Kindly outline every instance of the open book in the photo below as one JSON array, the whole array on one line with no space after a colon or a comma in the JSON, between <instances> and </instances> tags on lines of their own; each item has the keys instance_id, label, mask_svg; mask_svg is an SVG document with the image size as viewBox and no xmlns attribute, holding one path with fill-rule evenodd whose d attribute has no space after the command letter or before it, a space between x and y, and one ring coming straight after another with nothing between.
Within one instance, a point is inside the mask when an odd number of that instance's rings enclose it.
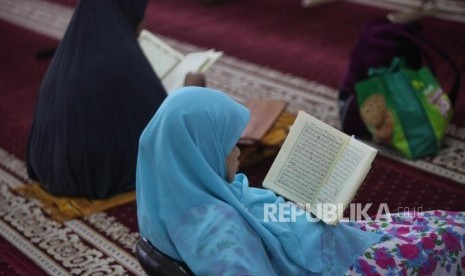
<instances>
[{"instance_id":1,"label":"open book","mask_svg":"<svg viewBox=\"0 0 465 276\"><path fill-rule=\"evenodd\" d=\"M211 50L191 53L184 55L174 49L161 39L150 32L146 30L142 30L138 39L138 41L143 51L157 75L161 80L168 94L169 93L183 86L186 74L190 72L198 72L203 73L216 61L222 56L222 52Z\"/></svg>"},{"instance_id":2,"label":"open book","mask_svg":"<svg viewBox=\"0 0 465 276\"><path fill-rule=\"evenodd\" d=\"M304 112L300 111L284 143L263 182L263 186L294 202L328 224L335 225L343 216L343 212L352 200L371 167L372 162L377 154L377 150L357 140Z\"/></svg>"}]
</instances>

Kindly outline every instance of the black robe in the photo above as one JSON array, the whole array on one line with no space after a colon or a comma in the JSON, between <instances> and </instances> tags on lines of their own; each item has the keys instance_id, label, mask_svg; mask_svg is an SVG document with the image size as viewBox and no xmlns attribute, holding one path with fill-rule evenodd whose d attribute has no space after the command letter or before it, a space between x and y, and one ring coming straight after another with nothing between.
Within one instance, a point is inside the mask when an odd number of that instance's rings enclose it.
<instances>
[{"instance_id":1,"label":"black robe","mask_svg":"<svg viewBox=\"0 0 465 276\"><path fill-rule=\"evenodd\" d=\"M135 173L139 136L167 94L160 81L149 64L137 42L136 35L136 28L144 16L147 0L80 0L67 30L52 60L41 85L27 148L27 163L29 176L33 179L38 180L48 192L55 195L103 198L134 189L135 185Z\"/></svg>"}]
</instances>

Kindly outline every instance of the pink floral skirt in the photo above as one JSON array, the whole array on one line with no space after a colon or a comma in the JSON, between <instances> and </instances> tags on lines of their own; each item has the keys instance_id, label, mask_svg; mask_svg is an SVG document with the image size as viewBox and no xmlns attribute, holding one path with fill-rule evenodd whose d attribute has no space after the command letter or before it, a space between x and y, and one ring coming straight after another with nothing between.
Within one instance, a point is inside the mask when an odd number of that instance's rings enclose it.
<instances>
[{"instance_id":1,"label":"pink floral skirt","mask_svg":"<svg viewBox=\"0 0 465 276\"><path fill-rule=\"evenodd\" d=\"M392 222L387 221L386 218L373 222L348 222L349 225L367 231L386 234L384 240L370 247L362 256L360 256L345 275L465 275L465 212L439 211L427 211L419 213L405 213L391 214Z\"/></svg>"}]
</instances>

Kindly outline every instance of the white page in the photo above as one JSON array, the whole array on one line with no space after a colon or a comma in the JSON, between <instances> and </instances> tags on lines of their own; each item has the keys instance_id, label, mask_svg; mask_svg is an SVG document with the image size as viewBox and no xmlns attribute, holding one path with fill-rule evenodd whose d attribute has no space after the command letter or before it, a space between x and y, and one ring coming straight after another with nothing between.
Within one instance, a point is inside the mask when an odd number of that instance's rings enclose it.
<instances>
[{"instance_id":1,"label":"white page","mask_svg":"<svg viewBox=\"0 0 465 276\"><path fill-rule=\"evenodd\" d=\"M299 112L290 132L264 180L263 186L272 190L297 204L310 204L310 211L329 224L335 224L342 215L342 211L349 201L351 201L361 182L365 177L376 154L377 150L354 139L334 128L303 112ZM320 208L333 207L339 208L341 202L343 205L338 217L326 216L324 212L319 212ZM332 203L322 205L317 203Z\"/></svg>"},{"instance_id":2,"label":"white page","mask_svg":"<svg viewBox=\"0 0 465 276\"><path fill-rule=\"evenodd\" d=\"M199 52L190 53L186 55L181 54L165 42L153 34L146 30L142 30L138 40L143 51L149 62L164 86L167 93L169 93L183 86L187 73L194 72L204 73L209 67L221 57L223 53L219 51L210 50Z\"/></svg>"},{"instance_id":3,"label":"white page","mask_svg":"<svg viewBox=\"0 0 465 276\"><path fill-rule=\"evenodd\" d=\"M217 52L210 50L207 51L191 53L186 55L184 59L171 71L168 74L162 81L163 84L168 94L177 89L183 86L184 80L187 73L192 72L200 72L202 73L218 59L222 54L221 52Z\"/></svg>"},{"instance_id":4,"label":"white page","mask_svg":"<svg viewBox=\"0 0 465 276\"><path fill-rule=\"evenodd\" d=\"M330 203L338 209L337 211L338 217L333 220L326 220L323 218L328 224L333 224L342 218L344 211L352 200L366 175L371 168L371 164L377 152L377 150L353 138L352 138L332 170L325 184L320 191L315 203L312 207L312 212L318 212L322 213L321 208L314 208L324 206L321 204Z\"/></svg>"},{"instance_id":5,"label":"white page","mask_svg":"<svg viewBox=\"0 0 465 276\"><path fill-rule=\"evenodd\" d=\"M352 151L349 162L352 162L353 172L346 181L353 185L344 185L340 190L335 200L335 202L344 204L344 209L351 202L361 183L365 178L371 167L371 164L377 154L378 150L359 141L355 139L351 139L346 151Z\"/></svg>"},{"instance_id":6,"label":"white page","mask_svg":"<svg viewBox=\"0 0 465 276\"><path fill-rule=\"evenodd\" d=\"M149 62L159 78L162 79L166 77L176 66L181 63L185 56L175 50L170 46L160 39L151 33L143 29L138 39L140 45L143 51Z\"/></svg>"},{"instance_id":7,"label":"white page","mask_svg":"<svg viewBox=\"0 0 465 276\"><path fill-rule=\"evenodd\" d=\"M303 112L299 112L299 115L291 128L290 132L264 180L263 186L270 189L294 202L303 204L308 203L313 203L326 180L332 167L333 162L337 159L341 151L350 138L346 135Z\"/></svg>"}]
</instances>

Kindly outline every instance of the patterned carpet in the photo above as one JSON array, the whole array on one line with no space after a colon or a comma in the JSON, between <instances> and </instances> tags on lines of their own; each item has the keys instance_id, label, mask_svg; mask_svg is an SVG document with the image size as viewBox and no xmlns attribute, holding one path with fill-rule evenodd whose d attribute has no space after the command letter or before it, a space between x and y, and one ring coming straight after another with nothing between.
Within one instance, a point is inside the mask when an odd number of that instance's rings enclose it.
<instances>
[{"instance_id":1,"label":"patterned carpet","mask_svg":"<svg viewBox=\"0 0 465 276\"><path fill-rule=\"evenodd\" d=\"M2 95L0 124L5 131L0 136L0 242L7 241L0 251L0 271L12 276L16 273L30 275L109 274L142 275L143 272L133 254L134 241L138 238L136 216L136 205L132 203L84 218L58 223L50 219L40 208L37 202L25 199L11 190L27 181L24 163L24 144L38 84L47 64L23 63L16 64L12 61L7 64L6 79L0 78L0 86ZM465 129L452 126L446 139L444 148L438 156L416 161L407 161L386 148L382 150L354 201L362 203L379 202L389 202L393 211L401 207L421 207L427 210L435 208L465 210ZM338 119L336 102L338 90L321 84L225 55L207 73L208 85L229 92L232 96L243 99L255 97L268 97L290 101L289 111L294 112L301 109L334 126L338 127ZM61 37L72 13L72 8L41 0L0 0L0 34L3 41L9 41L0 50L1 60L7 60L13 49L36 49L35 40L40 47L51 46ZM270 160L247 170L253 183L260 183L270 165ZM189 52L201 48L165 37L167 41L182 52ZM31 83L22 82L22 74L31 74ZM24 61L29 59L18 54L14 61ZM20 76L15 79L9 77L13 72Z\"/></svg>"},{"instance_id":2,"label":"patterned carpet","mask_svg":"<svg viewBox=\"0 0 465 276\"><path fill-rule=\"evenodd\" d=\"M123 207L124 212L115 217L111 213L98 213L81 220L71 220L61 223L51 220L42 210L35 201L28 200L12 192L12 188L22 185L26 179L23 163L19 160L12 156L8 156L3 153L0 169L0 232L3 238L29 258L27 259L20 255L16 259L13 252L1 249L5 259L14 260L19 267L28 267L32 261L49 275L67 275L71 274L82 275L117 275L130 274L142 275L143 272L133 254L133 250L135 242L139 236L136 230L135 207L133 203ZM7 161L6 167L14 168L15 173L11 173L1 168Z\"/></svg>"}]
</instances>

